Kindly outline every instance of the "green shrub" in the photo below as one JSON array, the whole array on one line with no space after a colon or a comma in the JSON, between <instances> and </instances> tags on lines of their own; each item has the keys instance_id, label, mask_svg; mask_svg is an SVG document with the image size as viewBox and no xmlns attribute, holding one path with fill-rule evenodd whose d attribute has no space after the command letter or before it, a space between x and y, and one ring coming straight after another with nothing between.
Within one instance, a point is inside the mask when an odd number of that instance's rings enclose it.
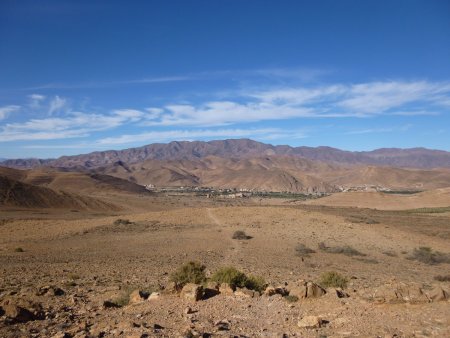
<instances>
[{"instance_id":1,"label":"green shrub","mask_svg":"<svg viewBox=\"0 0 450 338\"><path fill-rule=\"evenodd\" d=\"M298 256L305 257L309 257L309 254L314 253L315 253L315 250L311 249L303 244L299 244L295 247L296 255Z\"/></svg>"},{"instance_id":2,"label":"green shrub","mask_svg":"<svg viewBox=\"0 0 450 338\"><path fill-rule=\"evenodd\" d=\"M336 272L332 271L330 272L326 272L322 274L320 279L319 284L324 287L333 287L346 288L346 287L348 283L348 279L342 275Z\"/></svg>"},{"instance_id":3,"label":"green shrub","mask_svg":"<svg viewBox=\"0 0 450 338\"><path fill-rule=\"evenodd\" d=\"M257 291L262 292L265 286L265 281L262 277L258 276L247 276L242 272L233 267L223 267L216 271L211 278L212 282L223 283L228 283L233 288L239 287L241 288L245 287L248 289Z\"/></svg>"},{"instance_id":4,"label":"green shrub","mask_svg":"<svg viewBox=\"0 0 450 338\"><path fill-rule=\"evenodd\" d=\"M443 263L450 263L450 254L445 254L438 251L433 251L432 248L428 247L418 247L420 248L415 248L413 252L408 258L408 259L412 260L416 260L423 263L431 265Z\"/></svg>"},{"instance_id":5,"label":"green shrub","mask_svg":"<svg viewBox=\"0 0 450 338\"><path fill-rule=\"evenodd\" d=\"M206 279L205 270L206 267L200 263L191 261L185 264L180 267L171 275L170 280L176 284L181 287L188 283L194 283L199 284L204 283Z\"/></svg>"},{"instance_id":6,"label":"green shrub","mask_svg":"<svg viewBox=\"0 0 450 338\"><path fill-rule=\"evenodd\" d=\"M249 277L248 275L246 282L245 281L245 286L247 289L254 290L259 292L263 292L265 290L266 284L266 283L263 277L250 275Z\"/></svg>"},{"instance_id":7,"label":"green shrub","mask_svg":"<svg viewBox=\"0 0 450 338\"><path fill-rule=\"evenodd\" d=\"M223 267L216 271L211 278L212 282L223 283L227 283L234 288L237 287L245 287L245 283L247 279L246 275L242 272L233 267Z\"/></svg>"}]
</instances>

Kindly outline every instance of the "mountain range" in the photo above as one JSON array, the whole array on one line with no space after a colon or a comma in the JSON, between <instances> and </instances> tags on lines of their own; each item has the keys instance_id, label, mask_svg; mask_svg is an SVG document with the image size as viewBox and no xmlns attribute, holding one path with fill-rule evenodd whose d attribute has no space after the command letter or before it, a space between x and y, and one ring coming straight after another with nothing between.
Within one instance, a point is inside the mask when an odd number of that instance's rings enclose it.
<instances>
[{"instance_id":1,"label":"mountain range","mask_svg":"<svg viewBox=\"0 0 450 338\"><path fill-rule=\"evenodd\" d=\"M72 156L65 156L55 159L12 159L1 162L3 166L18 168L33 168L41 166L48 166L66 168L80 167L89 168L101 167L119 161L130 164L150 160L185 160L200 159L209 156L238 159L265 156L279 155L303 158L331 163L350 165L361 164L369 165L427 169L450 167L450 152L423 148L400 149L396 148L383 148L370 151L347 151L329 147L308 147L304 146L296 147L285 145L271 145L248 139L230 139L228 140L218 140L206 142L198 141L191 142L185 141L176 141L165 144L158 143L124 150L111 150Z\"/></svg>"},{"instance_id":2,"label":"mountain range","mask_svg":"<svg viewBox=\"0 0 450 338\"><path fill-rule=\"evenodd\" d=\"M166 144L153 144L141 147L115 151L111 150L74 156L65 156L55 159L24 159L8 160L1 163L4 168L0 172L0 176L28 185L74 194L97 195L101 193L145 193L144 185L167 186L201 186L255 190L319 193L329 193L352 189L364 189L368 186L394 190L427 190L450 187L450 152L420 148L406 149L381 149L365 152L351 152L328 147L303 147L275 146L245 139L204 142L173 142Z\"/></svg>"}]
</instances>

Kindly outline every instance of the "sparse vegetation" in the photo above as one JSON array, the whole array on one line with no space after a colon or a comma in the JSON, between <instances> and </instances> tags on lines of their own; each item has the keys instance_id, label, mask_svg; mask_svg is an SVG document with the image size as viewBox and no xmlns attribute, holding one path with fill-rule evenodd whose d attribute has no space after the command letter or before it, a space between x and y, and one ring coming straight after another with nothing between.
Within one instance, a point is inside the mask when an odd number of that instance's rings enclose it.
<instances>
[{"instance_id":1,"label":"sparse vegetation","mask_svg":"<svg viewBox=\"0 0 450 338\"><path fill-rule=\"evenodd\" d=\"M285 300L290 303L296 302L300 299L296 296L292 295L288 295L284 297Z\"/></svg>"},{"instance_id":2,"label":"sparse vegetation","mask_svg":"<svg viewBox=\"0 0 450 338\"><path fill-rule=\"evenodd\" d=\"M295 247L296 254L297 256L306 257L310 257L308 256L312 253L315 253L315 250L312 249L303 244L299 244Z\"/></svg>"},{"instance_id":3,"label":"sparse vegetation","mask_svg":"<svg viewBox=\"0 0 450 338\"><path fill-rule=\"evenodd\" d=\"M396 252L389 250L387 251L381 252L385 255L391 257L396 257L398 256Z\"/></svg>"},{"instance_id":4,"label":"sparse vegetation","mask_svg":"<svg viewBox=\"0 0 450 338\"><path fill-rule=\"evenodd\" d=\"M200 263L191 261L185 264L180 267L171 275L170 280L176 284L181 287L188 283L195 283L200 284L205 282L206 278L205 269L206 267Z\"/></svg>"},{"instance_id":5,"label":"sparse vegetation","mask_svg":"<svg viewBox=\"0 0 450 338\"><path fill-rule=\"evenodd\" d=\"M130 225L134 223L132 222L131 221L127 219L123 219L119 218L120 219L115 220L113 224L116 225Z\"/></svg>"},{"instance_id":6,"label":"sparse vegetation","mask_svg":"<svg viewBox=\"0 0 450 338\"><path fill-rule=\"evenodd\" d=\"M330 272L326 272L322 274L320 279L319 284L324 287L336 287L344 289L347 285L348 283L348 279L342 275L337 272L331 271Z\"/></svg>"},{"instance_id":7,"label":"sparse vegetation","mask_svg":"<svg viewBox=\"0 0 450 338\"><path fill-rule=\"evenodd\" d=\"M342 246L330 247L326 246L324 242L322 242L318 244L318 248L322 251L329 253L338 254L342 254L348 256L366 256L366 254L362 253L359 251L350 246L346 245L347 246Z\"/></svg>"},{"instance_id":8,"label":"sparse vegetation","mask_svg":"<svg viewBox=\"0 0 450 338\"><path fill-rule=\"evenodd\" d=\"M120 295L116 298L114 298L111 302L117 305L118 307L122 307L128 305L130 301L130 295L133 291L133 288L129 287L124 287Z\"/></svg>"},{"instance_id":9,"label":"sparse vegetation","mask_svg":"<svg viewBox=\"0 0 450 338\"><path fill-rule=\"evenodd\" d=\"M445 254L438 251L433 251L431 247L418 247L420 248L415 248L412 254L408 257L407 258L411 260L416 260L425 264L433 265L435 264L446 263L450 263L450 254Z\"/></svg>"},{"instance_id":10,"label":"sparse vegetation","mask_svg":"<svg viewBox=\"0 0 450 338\"><path fill-rule=\"evenodd\" d=\"M444 282L450 282L450 275L438 275L433 278L437 281Z\"/></svg>"},{"instance_id":11,"label":"sparse vegetation","mask_svg":"<svg viewBox=\"0 0 450 338\"><path fill-rule=\"evenodd\" d=\"M232 237L233 239L242 240L247 240L252 238L251 236L247 235L244 231L240 230L234 232Z\"/></svg>"},{"instance_id":12,"label":"sparse vegetation","mask_svg":"<svg viewBox=\"0 0 450 338\"><path fill-rule=\"evenodd\" d=\"M16 252L24 252L24 249L20 247L18 247L13 250Z\"/></svg>"},{"instance_id":13,"label":"sparse vegetation","mask_svg":"<svg viewBox=\"0 0 450 338\"><path fill-rule=\"evenodd\" d=\"M241 287L245 287L251 290L259 291L263 291L265 286L265 281L262 277L258 276L247 276L242 272L233 267L223 267L216 271L211 278L212 281L219 283L228 283L232 288Z\"/></svg>"}]
</instances>

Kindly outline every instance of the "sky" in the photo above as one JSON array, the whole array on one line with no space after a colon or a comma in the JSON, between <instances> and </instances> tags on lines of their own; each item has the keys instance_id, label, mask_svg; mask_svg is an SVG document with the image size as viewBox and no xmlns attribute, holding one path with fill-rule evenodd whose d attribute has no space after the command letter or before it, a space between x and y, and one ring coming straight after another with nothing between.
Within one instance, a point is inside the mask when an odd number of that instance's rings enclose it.
<instances>
[{"instance_id":1,"label":"sky","mask_svg":"<svg viewBox=\"0 0 450 338\"><path fill-rule=\"evenodd\" d=\"M274 1L253 0L129 1L1 0L0 5L0 158L55 157L174 141L249 138L266 143L296 146L327 146L356 151L395 147L404 148L423 147L450 151L450 0L410 0Z\"/></svg>"}]
</instances>

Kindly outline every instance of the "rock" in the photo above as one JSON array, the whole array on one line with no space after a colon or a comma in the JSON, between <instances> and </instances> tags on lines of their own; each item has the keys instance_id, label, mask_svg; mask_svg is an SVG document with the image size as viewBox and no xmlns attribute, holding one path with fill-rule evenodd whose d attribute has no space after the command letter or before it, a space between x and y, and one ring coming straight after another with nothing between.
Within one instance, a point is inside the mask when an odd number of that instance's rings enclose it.
<instances>
[{"instance_id":1,"label":"rock","mask_svg":"<svg viewBox=\"0 0 450 338\"><path fill-rule=\"evenodd\" d=\"M307 291L306 298L317 298L322 296L326 294L326 290L321 287L317 284L313 282L307 282L306 287L307 287Z\"/></svg>"},{"instance_id":2,"label":"rock","mask_svg":"<svg viewBox=\"0 0 450 338\"><path fill-rule=\"evenodd\" d=\"M268 296L272 296L276 294L277 293L275 287L271 286L273 285L268 285L270 286L267 286L264 292L264 295Z\"/></svg>"},{"instance_id":3,"label":"rock","mask_svg":"<svg viewBox=\"0 0 450 338\"><path fill-rule=\"evenodd\" d=\"M158 292L152 292L148 298L148 301L154 301L159 299L160 297L160 293Z\"/></svg>"},{"instance_id":4,"label":"rock","mask_svg":"<svg viewBox=\"0 0 450 338\"><path fill-rule=\"evenodd\" d=\"M288 290L286 291L289 291L289 295L298 297L299 299L312 298L317 298L322 296L326 294L326 290L317 284L313 282L299 281L299 282Z\"/></svg>"},{"instance_id":5,"label":"rock","mask_svg":"<svg viewBox=\"0 0 450 338\"><path fill-rule=\"evenodd\" d=\"M435 287L428 293L428 297L433 301L445 301L450 299L449 293L445 290L439 287Z\"/></svg>"},{"instance_id":6,"label":"rock","mask_svg":"<svg viewBox=\"0 0 450 338\"><path fill-rule=\"evenodd\" d=\"M315 328L319 328L321 327L323 322L321 318L317 316L305 316L299 321L297 325L301 328L311 329Z\"/></svg>"},{"instance_id":7,"label":"rock","mask_svg":"<svg viewBox=\"0 0 450 338\"><path fill-rule=\"evenodd\" d=\"M226 283L222 283L219 288L219 292L224 295L232 295L234 294L234 290L233 289L230 285L231 284Z\"/></svg>"},{"instance_id":8,"label":"rock","mask_svg":"<svg viewBox=\"0 0 450 338\"><path fill-rule=\"evenodd\" d=\"M204 291L204 297L205 299L213 297L219 294L220 292L218 283L214 282L208 282Z\"/></svg>"},{"instance_id":9,"label":"rock","mask_svg":"<svg viewBox=\"0 0 450 338\"><path fill-rule=\"evenodd\" d=\"M106 308L118 308L121 306L109 300L107 300L103 302L103 307Z\"/></svg>"},{"instance_id":10,"label":"rock","mask_svg":"<svg viewBox=\"0 0 450 338\"><path fill-rule=\"evenodd\" d=\"M401 303L405 302L412 303L423 303L430 302L430 298L425 294L421 287L415 284L396 283L394 284L386 284L379 287L371 291L367 290L359 296L363 298L374 301L378 303Z\"/></svg>"},{"instance_id":11,"label":"rock","mask_svg":"<svg viewBox=\"0 0 450 338\"><path fill-rule=\"evenodd\" d=\"M349 298L350 296L349 294L344 291L340 288L334 288L336 289L332 289L334 294L339 298Z\"/></svg>"},{"instance_id":12,"label":"rock","mask_svg":"<svg viewBox=\"0 0 450 338\"><path fill-rule=\"evenodd\" d=\"M200 285L192 283L188 283L182 288L180 296L185 299L188 300L197 301L202 299L203 295L203 287Z\"/></svg>"},{"instance_id":13,"label":"rock","mask_svg":"<svg viewBox=\"0 0 450 338\"><path fill-rule=\"evenodd\" d=\"M185 308L184 313L187 314L192 314L193 312L192 308L188 306L188 307Z\"/></svg>"},{"instance_id":14,"label":"rock","mask_svg":"<svg viewBox=\"0 0 450 338\"><path fill-rule=\"evenodd\" d=\"M45 318L45 313L42 308L41 305L30 301L22 300L15 301L13 300L6 300L2 306L4 314L7 318L7 322L12 323L21 323L36 320L40 320Z\"/></svg>"},{"instance_id":15,"label":"rock","mask_svg":"<svg viewBox=\"0 0 450 338\"><path fill-rule=\"evenodd\" d=\"M244 287L245 288L237 288L235 292L233 293L237 296L242 297L251 298L255 297L256 293L255 291L251 290L248 289Z\"/></svg>"},{"instance_id":16,"label":"rock","mask_svg":"<svg viewBox=\"0 0 450 338\"><path fill-rule=\"evenodd\" d=\"M177 283L173 282L169 282L164 289L163 292L167 294L173 294L178 292L179 290L180 292L180 287Z\"/></svg>"},{"instance_id":17,"label":"rock","mask_svg":"<svg viewBox=\"0 0 450 338\"><path fill-rule=\"evenodd\" d=\"M129 304L135 304L140 303L146 300L149 296L146 292L138 290L135 290L130 294L129 299Z\"/></svg>"},{"instance_id":18,"label":"rock","mask_svg":"<svg viewBox=\"0 0 450 338\"><path fill-rule=\"evenodd\" d=\"M214 323L214 327L215 325L219 331L226 331L230 330L231 325L229 321L226 319L222 319L224 320L217 321Z\"/></svg>"}]
</instances>

